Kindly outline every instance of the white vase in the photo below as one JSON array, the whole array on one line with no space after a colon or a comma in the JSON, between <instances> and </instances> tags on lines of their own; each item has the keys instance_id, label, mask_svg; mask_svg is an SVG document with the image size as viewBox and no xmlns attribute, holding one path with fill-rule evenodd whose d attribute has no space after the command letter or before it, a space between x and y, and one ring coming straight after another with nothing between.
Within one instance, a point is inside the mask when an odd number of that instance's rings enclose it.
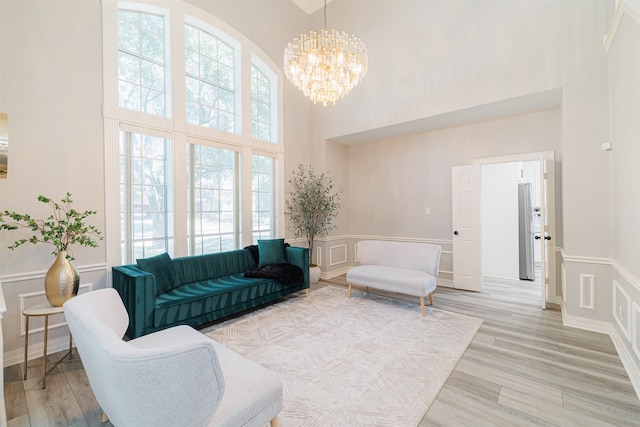
<instances>
[{"instance_id":1,"label":"white vase","mask_svg":"<svg viewBox=\"0 0 640 427\"><path fill-rule=\"evenodd\" d=\"M319 266L315 265L309 267L310 281L310 283L317 283L320 279L321 274L321 270Z\"/></svg>"}]
</instances>

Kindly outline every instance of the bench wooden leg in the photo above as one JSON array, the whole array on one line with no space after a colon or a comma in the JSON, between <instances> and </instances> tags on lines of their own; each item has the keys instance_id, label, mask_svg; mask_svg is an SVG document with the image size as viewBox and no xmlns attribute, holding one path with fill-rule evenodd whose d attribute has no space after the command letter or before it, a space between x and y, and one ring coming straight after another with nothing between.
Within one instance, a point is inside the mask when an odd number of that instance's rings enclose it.
<instances>
[{"instance_id":1,"label":"bench wooden leg","mask_svg":"<svg viewBox=\"0 0 640 427\"><path fill-rule=\"evenodd\" d=\"M274 417L270 422L270 427L278 427L278 421L277 417Z\"/></svg>"},{"instance_id":2,"label":"bench wooden leg","mask_svg":"<svg viewBox=\"0 0 640 427\"><path fill-rule=\"evenodd\" d=\"M352 284L350 284L349 282L348 287L348 298L352 298L351 297Z\"/></svg>"},{"instance_id":3,"label":"bench wooden leg","mask_svg":"<svg viewBox=\"0 0 640 427\"><path fill-rule=\"evenodd\" d=\"M433 293L430 293L429 296L430 305L433 305Z\"/></svg>"},{"instance_id":4,"label":"bench wooden leg","mask_svg":"<svg viewBox=\"0 0 640 427\"><path fill-rule=\"evenodd\" d=\"M422 314L423 318L424 317L426 316L425 305L425 301L424 296L421 296L420 299Z\"/></svg>"}]
</instances>

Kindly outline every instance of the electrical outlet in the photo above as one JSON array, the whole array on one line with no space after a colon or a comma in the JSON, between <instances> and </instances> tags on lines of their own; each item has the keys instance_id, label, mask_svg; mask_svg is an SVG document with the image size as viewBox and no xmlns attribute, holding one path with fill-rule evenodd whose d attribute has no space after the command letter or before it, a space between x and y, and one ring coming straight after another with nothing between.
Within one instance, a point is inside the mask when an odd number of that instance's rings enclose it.
<instances>
[{"instance_id":1,"label":"electrical outlet","mask_svg":"<svg viewBox=\"0 0 640 427\"><path fill-rule=\"evenodd\" d=\"M431 208L427 207L425 209L425 213L426 215L430 215L431 213Z\"/></svg>"}]
</instances>

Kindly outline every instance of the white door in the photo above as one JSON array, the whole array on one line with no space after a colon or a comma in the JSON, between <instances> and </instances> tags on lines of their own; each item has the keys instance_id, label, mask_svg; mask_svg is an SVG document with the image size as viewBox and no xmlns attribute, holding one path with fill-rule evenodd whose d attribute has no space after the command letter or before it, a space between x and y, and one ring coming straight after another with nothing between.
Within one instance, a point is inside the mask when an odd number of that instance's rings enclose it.
<instances>
[{"instance_id":1,"label":"white door","mask_svg":"<svg viewBox=\"0 0 640 427\"><path fill-rule=\"evenodd\" d=\"M555 290L555 243L551 241L555 237L554 204L555 197L554 190L554 159L553 158L543 158L541 161L542 165L541 184L542 195L541 196L541 234L535 238L540 238L542 243L541 246L541 306L544 310L547 301L555 301L555 295L551 295L551 290Z\"/></svg>"},{"instance_id":2,"label":"white door","mask_svg":"<svg viewBox=\"0 0 640 427\"><path fill-rule=\"evenodd\" d=\"M468 166L452 167L452 207L453 247L453 288L480 292L482 288L481 237L481 210L480 165L472 165Z\"/></svg>"}]
</instances>

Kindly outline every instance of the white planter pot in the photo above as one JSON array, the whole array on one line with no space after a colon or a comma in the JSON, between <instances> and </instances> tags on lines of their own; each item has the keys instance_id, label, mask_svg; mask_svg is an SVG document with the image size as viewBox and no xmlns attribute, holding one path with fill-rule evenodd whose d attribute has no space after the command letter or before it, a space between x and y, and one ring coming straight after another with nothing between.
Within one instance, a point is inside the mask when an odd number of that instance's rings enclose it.
<instances>
[{"instance_id":1,"label":"white planter pot","mask_svg":"<svg viewBox=\"0 0 640 427\"><path fill-rule=\"evenodd\" d=\"M317 283L320 279L321 274L321 270L319 266L310 266L310 283Z\"/></svg>"}]
</instances>

